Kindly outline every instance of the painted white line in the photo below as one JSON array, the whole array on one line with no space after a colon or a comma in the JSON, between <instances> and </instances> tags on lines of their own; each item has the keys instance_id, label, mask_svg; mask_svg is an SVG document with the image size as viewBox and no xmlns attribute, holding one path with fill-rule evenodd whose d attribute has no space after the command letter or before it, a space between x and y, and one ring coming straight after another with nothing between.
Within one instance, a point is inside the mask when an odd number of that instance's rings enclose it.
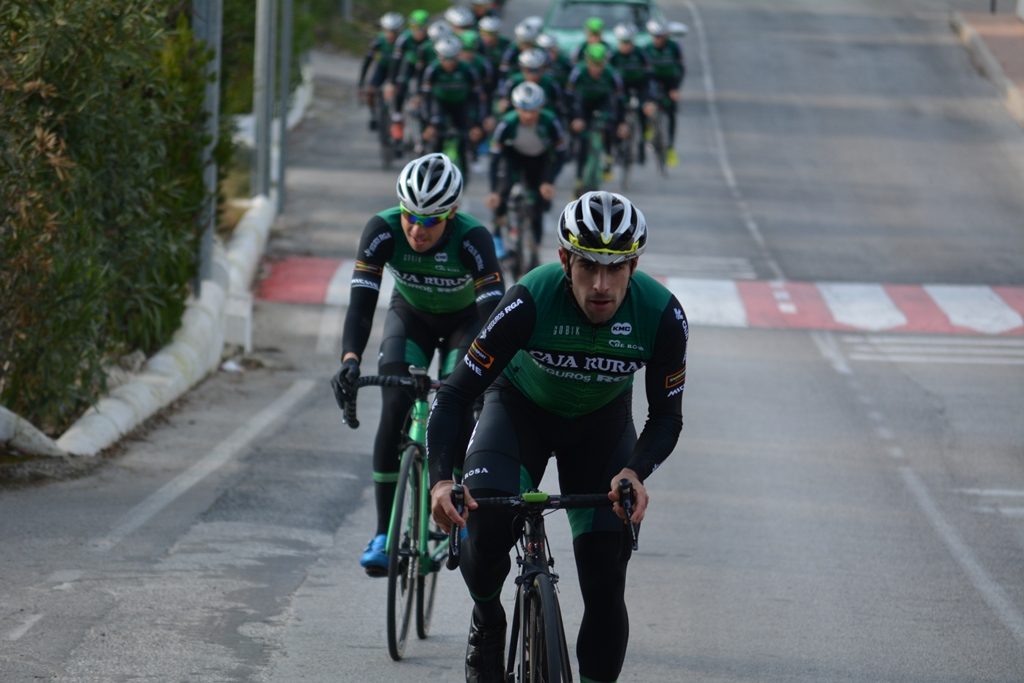
<instances>
[{"instance_id":1,"label":"painted white line","mask_svg":"<svg viewBox=\"0 0 1024 683\"><path fill-rule=\"evenodd\" d=\"M878 284L840 283L818 283L818 289L836 321L845 324L862 329L878 331L908 324L906 317L887 294L883 286Z\"/></svg>"},{"instance_id":2,"label":"painted white line","mask_svg":"<svg viewBox=\"0 0 1024 683\"><path fill-rule=\"evenodd\" d=\"M1009 507L999 506L999 512L1004 516L1016 519L1024 518L1024 507Z\"/></svg>"},{"instance_id":3,"label":"painted white line","mask_svg":"<svg viewBox=\"0 0 1024 683\"><path fill-rule=\"evenodd\" d=\"M1024 326L1024 319L988 286L963 286L925 285L924 289L935 302L946 314L952 324L990 334L997 334Z\"/></svg>"},{"instance_id":4,"label":"painted white line","mask_svg":"<svg viewBox=\"0 0 1024 683\"><path fill-rule=\"evenodd\" d=\"M860 387L859 383L852 379L852 371L843 355L839 345L832 334L828 332L816 331L811 333L811 338L826 361L828 361L839 374L850 378L849 383L851 387L854 391L859 391Z\"/></svg>"},{"instance_id":5,"label":"painted white line","mask_svg":"<svg viewBox=\"0 0 1024 683\"><path fill-rule=\"evenodd\" d=\"M955 560L967 575L971 583L1004 625L1021 645L1024 645L1024 618L1014 605L1000 585L984 569L971 550L963 541L952 525L947 522L932 499L926 487L916 474L907 466L899 468L904 482L922 511Z\"/></svg>"},{"instance_id":6,"label":"painted white line","mask_svg":"<svg viewBox=\"0 0 1024 683\"><path fill-rule=\"evenodd\" d=\"M342 313L343 309L337 306L325 306L321 314L315 351L319 355L340 354L340 339L341 331L344 321Z\"/></svg>"},{"instance_id":7,"label":"painted white line","mask_svg":"<svg viewBox=\"0 0 1024 683\"><path fill-rule=\"evenodd\" d=\"M959 355L951 356L937 354L921 355L895 354L882 353L876 354L853 353L849 355L850 360L872 362L926 363L937 364L997 365L1024 365L1024 358L993 357L987 358L970 358Z\"/></svg>"},{"instance_id":8,"label":"painted white line","mask_svg":"<svg viewBox=\"0 0 1024 683\"><path fill-rule=\"evenodd\" d=\"M900 459L904 458L904 453L902 449L898 446L890 446L887 450L887 454L891 457L895 459Z\"/></svg>"},{"instance_id":9,"label":"painted white line","mask_svg":"<svg viewBox=\"0 0 1024 683\"><path fill-rule=\"evenodd\" d=\"M109 534L92 542L91 547L98 551L109 551L130 534L139 528L188 490L224 465L259 435L270 428L296 405L314 387L314 380L302 379L295 382L284 394L245 423L198 461L126 513Z\"/></svg>"},{"instance_id":10,"label":"painted white line","mask_svg":"<svg viewBox=\"0 0 1024 683\"><path fill-rule=\"evenodd\" d=\"M354 262L350 262L342 261L336 269L328 285L324 303L329 306L342 306L348 304L348 294Z\"/></svg>"},{"instance_id":11,"label":"painted white line","mask_svg":"<svg viewBox=\"0 0 1024 683\"><path fill-rule=\"evenodd\" d=\"M965 356L1012 357L1024 358L1024 348L985 347L963 346L953 346L923 345L919 347L906 344L901 345L883 343L879 344L858 344L852 345L852 351L866 353L877 352L883 354L893 353L902 354L913 353L924 356L931 355L952 355Z\"/></svg>"},{"instance_id":12,"label":"painted white line","mask_svg":"<svg viewBox=\"0 0 1024 683\"><path fill-rule=\"evenodd\" d=\"M876 346L916 346L963 347L994 348L1024 349L1024 339L987 338L981 337L943 337L907 335L869 335L843 335L843 341L851 344L864 343L869 343Z\"/></svg>"},{"instance_id":13,"label":"painted white line","mask_svg":"<svg viewBox=\"0 0 1024 683\"><path fill-rule=\"evenodd\" d=\"M745 307L735 282L730 280L714 280L683 278L667 278L665 285L677 298L683 306L690 324L735 327L746 327L748 323Z\"/></svg>"},{"instance_id":14,"label":"painted white line","mask_svg":"<svg viewBox=\"0 0 1024 683\"><path fill-rule=\"evenodd\" d=\"M42 619L43 615L41 614L33 614L26 619L18 626L5 633L5 639L9 641L15 641L19 640L37 623Z\"/></svg>"},{"instance_id":15,"label":"painted white line","mask_svg":"<svg viewBox=\"0 0 1024 683\"><path fill-rule=\"evenodd\" d=\"M707 41L707 36L699 10L692 0L687 0L685 4L693 19L698 41L698 51L703 77L703 82L719 166L726 183L736 203L743 221L749 233L759 247L767 265L776 279L785 279L782 269L769 252L759 227L738 185L729 157L717 104L716 89L712 72L712 66Z\"/></svg>"},{"instance_id":16,"label":"painted white line","mask_svg":"<svg viewBox=\"0 0 1024 683\"><path fill-rule=\"evenodd\" d=\"M1024 490L1012 489L987 489L969 488L967 489L957 489L957 492L969 495L988 497L1024 497Z\"/></svg>"}]
</instances>

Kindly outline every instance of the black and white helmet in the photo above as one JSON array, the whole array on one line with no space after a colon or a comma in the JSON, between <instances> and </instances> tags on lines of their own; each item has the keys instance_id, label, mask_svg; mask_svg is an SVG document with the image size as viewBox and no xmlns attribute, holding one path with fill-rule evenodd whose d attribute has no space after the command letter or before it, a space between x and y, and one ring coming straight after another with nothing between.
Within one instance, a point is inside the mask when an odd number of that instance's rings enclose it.
<instances>
[{"instance_id":1,"label":"black and white helmet","mask_svg":"<svg viewBox=\"0 0 1024 683\"><path fill-rule=\"evenodd\" d=\"M462 50L462 41L457 37L453 35L449 35L441 38L434 43L434 48L439 58L444 59L453 59L457 57Z\"/></svg>"},{"instance_id":2,"label":"black and white helmet","mask_svg":"<svg viewBox=\"0 0 1024 683\"><path fill-rule=\"evenodd\" d=\"M395 12L388 12L381 16L379 23L380 27L385 31L393 31L397 32L403 28L405 21L402 14Z\"/></svg>"},{"instance_id":3,"label":"black and white helmet","mask_svg":"<svg viewBox=\"0 0 1024 683\"><path fill-rule=\"evenodd\" d=\"M529 48L520 52L517 59L520 69L537 70L545 66L548 60L548 55L543 49L537 48Z\"/></svg>"},{"instance_id":4,"label":"black and white helmet","mask_svg":"<svg viewBox=\"0 0 1024 683\"><path fill-rule=\"evenodd\" d=\"M493 16L485 16L478 21L478 29L483 32L492 33L497 33L501 30L502 22L500 18Z\"/></svg>"},{"instance_id":5,"label":"black and white helmet","mask_svg":"<svg viewBox=\"0 0 1024 683\"><path fill-rule=\"evenodd\" d=\"M638 33L637 27L631 23L621 23L614 26L613 33L616 39L621 42L632 42Z\"/></svg>"},{"instance_id":6,"label":"black and white helmet","mask_svg":"<svg viewBox=\"0 0 1024 683\"><path fill-rule=\"evenodd\" d=\"M528 81L524 81L513 88L511 95L512 104L515 108L530 111L538 110L544 105L546 97L543 88L536 83Z\"/></svg>"},{"instance_id":7,"label":"black and white helmet","mask_svg":"<svg viewBox=\"0 0 1024 683\"><path fill-rule=\"evenodd\" d=\"M475 18L472 11L468 7L462 6L452 6L447 9L444 14L444 18L452 27L460 29L466 29L472 27L475 23Z\"/></svg>"},{"instance_id":8,"label":"black and white helmet","mask_svg":"<svg viewBox=\"0 0 1024 683\"><path fill-rule=\"evenodd\" d=\"M401 205L408 211L422 215L437 215L447 213L459 203L463 189L463 180L461 172L443 153L432 153L410 161L403 169L396 184L396 192Z\"/></svg>"},{"instance_id":9,"label":"black and white helmet","mask_svg":"<svg viewBox=\"0 0 1024 683\"><path fill-rule=\"evenodd\" d=\"M593 191L585 193L566 206L559 220L558 239L561 247L588 260L607 265L620 263L637 258L645 250L647 239L646 221L641 211L628 199L620 194L604 191Z\"/></svg>"}]
</instances>

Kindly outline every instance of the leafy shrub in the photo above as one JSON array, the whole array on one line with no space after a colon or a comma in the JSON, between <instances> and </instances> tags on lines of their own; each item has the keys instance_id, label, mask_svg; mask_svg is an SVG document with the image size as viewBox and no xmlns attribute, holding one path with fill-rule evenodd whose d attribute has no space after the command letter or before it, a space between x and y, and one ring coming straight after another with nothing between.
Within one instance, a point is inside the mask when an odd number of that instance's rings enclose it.
<instances>
[{"instance_id":1,"label":"leafy shrub","mask_svg":"<svg viewBox=\"0 0 1024 683\"><path fill-rule=\"evenodd\" d=\"M104 365L119 354L138 348L149 354L168 341L180 322L190 280L196 271L197 215L205 199L200 151L204 147L203 70L209 56L194 44L181 7L167 0L3 0L0 13L0 302L0 402L50 433L58 433L104 391Z\"/></svg>"}]
</instances>

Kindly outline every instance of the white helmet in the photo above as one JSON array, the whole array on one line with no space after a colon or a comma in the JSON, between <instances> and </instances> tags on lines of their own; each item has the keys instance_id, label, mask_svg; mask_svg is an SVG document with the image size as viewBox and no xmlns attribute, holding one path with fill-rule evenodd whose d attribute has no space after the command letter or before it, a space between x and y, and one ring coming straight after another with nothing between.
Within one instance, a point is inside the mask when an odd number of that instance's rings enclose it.
<instances>
[{"instance_id":1,"label":"white helmet","mask_svg":"<svg viewBox=\"0 0 1024 683\"><path fill-rule=\"evenodd\" d=\"M548 50L559 46L556 38L550 34L546 33L542 33L537 36L535 43L538 47Z\"/></svg>"},{"instance_id":2,"label":"white helmet","mask_svg":"<svg viewBox=\"0 0 1024 683\"><path fill-rule=\"evenodd\" d=\"M440 153L432 153L410 161L403 169L396 184L396 192L402 207L411 212L423 215L437 215L447 213L459 203L463 189L463 179L461 173L448 157Z\"/></svg>"},{"instance_id":3,"label":"white helmet","mask_svg":"<svg viewBox=\"0 0 1024 683\"><path fill-rule=\"evenodd\" d=\"M536 83L525 81L514 87L511 93L511 98L513 106L518 109L523 109L529 111L539 110L544 105L546 98L545 92L541 86Z\"/></svg>"},{"instance_id":4,"label":"white helmet","mask_svg":"<svg viewBox=\"0 0 1024 683\"><path fill-rule=\"evenodd\" d=\"M621 42L632 42L639 31L633 23L620 23L614 27L613 32L616 39Z\"/></svg>"},{"instance_id":5,"label":"white helmet","mask_svg":"<svg viewBox=\"0 0 1024 683\"><path fill-rule=\"evenodd\" d=\"M541 31L542 25L542 20L538 17L528 17L518 23L515 27L514 31L515 39L519 42L534 42Z\"/></svg>"},{"instance_id":6,"label":"white helmet","mask_svg":"<svg viewBox=\"0 0 1024 683\"><path fill-rule=\"evenodd\" d=\"M668 26L662 22L655 19L651 19L646 24L646 31L653 37L663 37L668 36L670 32Z\"/></svg>"},{"instance_id":7,"label":"white helmet","mask_svg":"<svg viewBox=\"0 0 1024 683\"><path fill-rule=\"evenodd\" d=\"M429 39L433 42L435 42L446 36L454 34L450 25L443 21L435 21L429 25L427 32Z\"/></svg>"},{"instance_id":8,"label":"white helmet","mask_svg":"<svg viewBox=\"0 0 1024 683\"><path fill-rule=\"evenodd\" d=\"M389 31L397 31L401 30L405 22L404 18L400 13L394 12L388 12L381 16L379 23L382 30Z\"/></svg>"},{"instance_id":9,"label":"white helmet","mask_svg":"<svg viewBox=\"0 0 1024 683\"><path fill-rule=\"evenodd\" d=\"M434 48L439 58L444 59L453 59L457 57L462 50L462 41L457 37L453 35L449 35L441 38L434 43Z\"/></svg>"},{"instance_id":10,"label":"white helmet","mask_svg":"<svg viewBox=\"0 0 1024 683\"><path fill-rule=\"evenodd\" d=\"M447 9L444 14L444 19L455 28L464 29L472 27L475 23L475 18L472 12L468 7L462 6L452 6Z\"/></svg>"},{"instance_id":11,"label":"white helmet","mask_svg":"<svg viewBox=\"0 0 1024 683\"><path fill-rule=\"evenodd\" d=\"M544 50L537 48L529 48L520 52L517 59L519 67L523 69L536 70L545 66L548 60L548 55Z\"/></svg>"},{"instance_id":12,"label":"white helmet","mask_svg":"<svg viewBox=\"0 0 1024 683\"><path fill-rule=\"evenodd\" d=\"M646 221L641 211L622 195L605 191L592 191L584 194L566 206L560 218L558 228L558 239L561 247L586 259L602 264L609 265L623 262L637 258L645 250L647 238Z\"/></svg>"},{"instance_id":13,"label":"white helmet","mask_svg":"<svg viewBox=\"0 0 1024 683\"><path fill-rule=\"evenodd\" d=\"M496 33L500 31L502 24L502 22L500 18L493 16L485 16L479 20L478 29L483 32Z\"/></svg>"}]
</instances>

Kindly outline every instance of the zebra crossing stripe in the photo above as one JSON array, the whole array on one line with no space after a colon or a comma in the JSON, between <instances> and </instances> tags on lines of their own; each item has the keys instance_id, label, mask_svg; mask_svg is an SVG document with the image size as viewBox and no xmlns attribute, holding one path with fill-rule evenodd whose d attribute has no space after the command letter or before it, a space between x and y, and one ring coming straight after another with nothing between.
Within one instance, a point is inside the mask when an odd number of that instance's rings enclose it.
<instances>
[{"instance_id":1,"label":"zebra crossing stripe","mask_svg":"<svg viewBox=\"0 0 1024 683\"><path fill-rule=\"evenodd\" d=\"M687 312L690 324L729 327L762 327L845 331L1024 336L1024 286L940 285L904 285L865 283L766 281L735 279L656 276L677 297ZM338 307L348 303L353 260L298 257L267 263L268 274L257 286L257 296L262 300ZM377 307L386 308L394 288L393 278L385 271Z\"/></svg>"}]
</instances>

